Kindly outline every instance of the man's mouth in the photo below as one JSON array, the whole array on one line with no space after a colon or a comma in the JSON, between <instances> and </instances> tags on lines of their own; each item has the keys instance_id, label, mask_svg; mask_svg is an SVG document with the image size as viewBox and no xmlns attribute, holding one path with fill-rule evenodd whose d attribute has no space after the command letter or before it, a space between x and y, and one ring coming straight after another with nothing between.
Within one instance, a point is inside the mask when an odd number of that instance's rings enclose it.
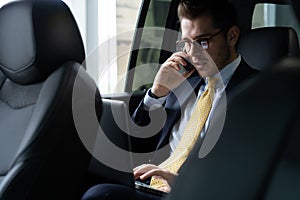
<instances>
[{"instance_id":1,"label":"man's mouth","mask_svg":"<svg viewBox=\"0 0 300 200\"><path fill-rule=\"evenodd\" d=\"M201 60L196 57L192 57L191 60L192 64L196 67L199 67L200 68L204 66L208 61L205 59L201 59Z\"/></svg>"},{"instance_id":2,"label":"man's mouth","mask_svg":"<svg viewBox=\"0 0 300 200\"><path fill-rule=\"evenodd\" d=\"M207 61L203 61L199 62L196 62L192 64L197 68L204 68L205 64L206 66Z\"/></svg>"}]
</instances>

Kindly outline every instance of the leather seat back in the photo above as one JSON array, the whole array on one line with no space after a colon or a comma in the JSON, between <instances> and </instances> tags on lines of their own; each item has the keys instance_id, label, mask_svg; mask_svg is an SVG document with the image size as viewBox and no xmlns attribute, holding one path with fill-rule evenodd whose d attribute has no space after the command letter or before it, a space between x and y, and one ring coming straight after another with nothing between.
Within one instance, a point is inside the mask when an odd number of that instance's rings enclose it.
<instances>
[{"instance_id":1,"label":"leather seat back","mask_svg":"<svg viewBox=\"0 0 300 200\"><path fill-rule=\"evenodd\" d=\"M289 27L264 27L262 28L253 29L241 35L237 48L237 50L243 57L248 64L252 67L261 71L273 65L281 59L287 57L295 56L299 55L299 45L298 38L297 34L293 28Z\"/></svg>"},{"instance_id":2,"label":"leather seat back","mask_svg":"<svg viewBox=\"0 0 300 200\"><path fill-rule=\"evenodd\" d=\"M94 101L97 118L101 113L101 97L95 83L87 74L82 64L85 59L85 53L81 36L75 20L70 10L63 1L49 0L38 1L32 0L18 1L7 4L0 9L0 200L66 199L79 199L85 189L82 184L91 156L82 143L76 129L76 125L73 118L73 112L74 106L83 111L85 108L76 105L84 105L86 96L74 100L73 91L75 82L79 82L82 90L90 92ZM92 139L98 130L94 130L86 134Z\"/></svg>"},{"instance_id":3,"label":"leather seat back","mask_svg":"<svg viewBox=\"0 0 300 200\"><path fill-rule=\"evenodd\" d=\"M226 119L222 133L218 141L212 150L206 157L199 159L199 150L203 141L199 141L181 170L168 200L187 199L191 200L202 199L212 199L249 200L260 199L273 200L286 199L295 200L300 198L299 188L300 184L300 157L299 150L300 140L299 133L300 95L299 90L300 70L299 47L295 31L290 28L274 27L276 28L265 28L252 30L248 33L242 36L239 45L239 51L251 67L264 70L253 79L243 84L233 98L229 99L226 114ZM300 1L293 0L292 3L300 21Z\"/></svg>"},{"instance_id":4,"label":"leather seat back","mask_svg":"<svg viewBox=\"0 0 300 200\"><path fill-rule=\"evenodd\" d=\"M273 67L270 70L262 72L251 81L244 84L241 90L229 103L227 108L225 124L221 135L217 143L212 150L206 157L199 159L199 150L202 142L199 142L180 172L175 184L174 190L168 198L173 200L182 199L196 200L197 199L211 199L250 200L259 199L274 200L287 199L294 200L299 199L300 195L299 187L300 183L299 175L300 169L300 153L299 149L300 139L299 135L300 127L300 121L299 117L300 109L299 103L300 99L300 94L294 91L299 91L300 87L297 83L300 78L300 59L288 58L281 63Z\"/></svg>"}]
</instances>

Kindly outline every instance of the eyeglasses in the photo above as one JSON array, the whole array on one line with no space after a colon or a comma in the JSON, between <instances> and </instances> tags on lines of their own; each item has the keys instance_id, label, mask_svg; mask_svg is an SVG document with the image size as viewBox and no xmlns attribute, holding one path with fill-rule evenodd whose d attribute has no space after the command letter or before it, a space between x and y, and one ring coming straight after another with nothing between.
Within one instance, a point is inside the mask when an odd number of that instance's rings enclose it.
<instances>
[{"instance_id":1,"label":"eyeglasses","mask_svg":"<svg viewBox=\"0 0 300 200\"><path fill-rule=\"evenodd\" d=\"M197 8L200 6L198 4L200 3L197 3L197 0L196 2L192 2L189 0L183 0L182 3L183 6L187 8Z\"/></svg>"},{"instance_id":2,"label":"eyeglasses","mask_svg":"<svg viewBox=\"0 0 300 200\"><path fill-rule=\"evenodd\" d=\"M186 53L189 53L192 47L192 45L195 45L194 43L196 42L196 44L199 48L201 50L207 50L209 47L209 40L210 40L219 34L225 31L227 29L222 29L219 31L207 38L197 38L193 40L185 39L180 40L176 42L177 49L178 51L182 51Z\"/></svg>"}]
</instances>

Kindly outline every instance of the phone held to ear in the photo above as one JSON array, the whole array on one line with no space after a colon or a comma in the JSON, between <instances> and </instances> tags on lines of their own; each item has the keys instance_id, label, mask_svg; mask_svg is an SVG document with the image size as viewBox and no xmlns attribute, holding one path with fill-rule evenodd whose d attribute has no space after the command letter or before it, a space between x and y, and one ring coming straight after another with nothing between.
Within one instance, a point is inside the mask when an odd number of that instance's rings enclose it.
<instances>
[{"instance_id":1,"label":"phone held to ear","mask_svg":"<svg viewBox=\"0 0 300 200\"><path fill-rule=\"evenodd\" d=\"M180 64L179 63L180 71L179 69L178 73L183 74L184 73L188 73L193 69L193 65L187 61L185 60L187 63L187 64L188 65L184 66Z\"/></svg>"}]
</instances>

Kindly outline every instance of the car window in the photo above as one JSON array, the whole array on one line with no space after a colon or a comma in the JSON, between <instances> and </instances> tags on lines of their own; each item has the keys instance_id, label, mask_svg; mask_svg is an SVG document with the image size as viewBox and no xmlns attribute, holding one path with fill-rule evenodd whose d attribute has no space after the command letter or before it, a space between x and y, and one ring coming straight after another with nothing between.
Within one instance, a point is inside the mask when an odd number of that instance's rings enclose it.
<instances>
[{"instance_id":1,"label":"car window","mask_svg":"<svg viewBox=\"0 0 300 200\"><path fill-rule=\"evenodd\" d=\"M9 2L13 1L11 0L1 0L0 3L0 7L1 7Z\"/></svg>"},{"instance_id":2,"label":"car window","mask_svg":"<svg viewBox=\"0 0 300 200\"><path fill-rule=\"evenodd\" d=\"M164 32L164 29L169 11L171 0L114 0L110 1L102 0L87 0L83 1L67 0L63 0L68 4L74 15L79 25L80 30L83 36L87 55L87 70L97 83L102 94L110 94L124 92L129 92L150 87L157 72ZM130 73L127 73L129 63L132 64ZM138 41L137 45L133 45L133 38ZM141 27L136 30L136 26ZM140 24L137 25L138 19Z\"/></svg>"},{"instance_id":3,"label":"car window","mask_svg":"<svg viewBox=\"0 0 300 200\"><path fill-rule=\"evenodd\" d=\"M142 4L142 0L90 0L63 0L70 8L79 26L83 39L86 51L86 61L87 71L93 78L98 85L102 94L108 94L120 92L124 92L125 82L124 74L126 74L134 33L140 8Z\"/></svg>"},{"instance_id":4,"label":"car window","mask_svg":"<svg viewBox=\"0 0 300 200\"><path fill-rule=\"evenodd\" d=\"M154 77L159 67L159 62L165 29L172 0L113 0L109 1L103 0L63 0L71 9L78 24L83 40L86 51L87 63L87 71L93 78L98 85L102 94L109 94L123 92L131 92L137 90L145 90L151 87ZM255 6L252 22L252 28L272 26L292 26L300 35L300 28L290 6L289 5L260 3ZM13 0L1 0L0 7L9 2ZM135 30L139 18L143 22L139 24L140 29ZM134 36L139 41L135 47L133 44ZM127 74L129 64L131 64L130 74ZM140 11L143 4L144 9L142 14ZM131 55L135 51L134 56Z\"/></svg>"},{"instance_id":5,"label":"car window","mask_svg":"<svg viewBox=\"0 0 300 200\"><path fill-rule=\"evenodd\" d=\"M299 36L300 34L300 28L296 18L290 5L276 4L271 4L261 3L256 5L254 11L252 21L252 28L266 27L283 26L293 27L296 31Z\"/></svg>"},{"instance_id":6,"label":"car window","mask_svg":"<svg viewBox=\"0 0 300 200\"><path fill-rule=\"evenodd\" d=\"M149 88L152 84L155 75L160 65L158 65L163 41L164 30L170 8L171 0L109 0L62 0L68 5L76 20L80 30L86 52L86 63L87 71L97 84L102 94L110 94L123 92L125 91L130 92L141 89ZM129 76L127 76L128 66L130 62L135 64L130 71ZM13 0L1 0L0 7L7 3ZM133 46L134 36L139 42L138 46ZM140 22L138 31L136 31L137 23L140 17ZM131 56L133 50L136 56ZM143 14L140 10L143 5Z\"/></svg>"},{"instance_id":7,"label":"car window","mask_svg":"<svg viewBox=\"0 0 300 200\"><path fill-rule=\"evenodd\" d=\"M141 33L140 44L133 48L133 50L137 51L137 55L135 65L130 69L129 80L127 83L127 91L129 92L137 90L145 90L151 87L153 80L158 69L160 65L159 64L161 49L163 42L164 35L166 31L165 27L167 22L168 12L170 8L171 0L154 0L150 2L146 14L144 26L137 31ZM132 81L132 83L129 82Z\"/></svg>"}]
</instances>

